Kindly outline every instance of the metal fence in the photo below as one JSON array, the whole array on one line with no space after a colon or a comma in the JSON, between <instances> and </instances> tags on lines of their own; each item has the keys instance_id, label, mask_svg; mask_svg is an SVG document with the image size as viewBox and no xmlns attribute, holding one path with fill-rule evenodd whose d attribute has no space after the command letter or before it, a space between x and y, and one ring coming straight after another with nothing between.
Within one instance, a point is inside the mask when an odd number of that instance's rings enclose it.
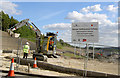
<instances>
[{"instance_id":1,"label":"metal fence","mask_svg":"<svg viewBox=\"0 0 120 78\"><path fill-rule=\"evenodd\" d=\"M95 63L95 61L100 61L97 63L104 63L102 64L107 63L113 63L117 65L118 65L118 57L119 59L118 55L119 55L118 49L117 47L107 46L108 45L93 44L82 43L78 44L72 43L68 43L73 45L73 49L64 49L63 55L66 56L67 56L72 59L69 60L75 59L80 60L76 62L82 61L83 64L77 63L82 66L82 69L86 70L84 73L85 77L87 75L87 71L90 66L89 67L90 63L90 62L93 63ZM104 70L104 65L101 65L100 67L102 71L102 66ZM118 74L117 70L118 72L118 70L117 66L115 71L117 72ZM93 68L94 68L94 64L93 66L90 67ZM114 70L111 69L113 72ZM94 60L92 61L90 60ZM84 60L81 60L82 59ZM77 65L76 66L77 68Z\"/></svg>"},{"instance_id":2,"label":"metal fence","mask_svg":"<svg viewBox=\"0 0 120 78\"><path fill-rule=\"evenodd\" d=\"M30 41L34 39L27 38L29 39L25 38L16 38L4 36L1 37L2 40L2 44L0 45L2 48L2 50L21 50L21 47L23 44L24 46L27 41L30 43L31 50L34 50L36 46L34 42Z\"/></svg>"},{"instance_id":3,"label":"metal fence","mask_svg":"<svg viewBox=\"0 0 120 78\"><path fill-rule=\"evenodd\" d=\"M75 44L71 43L74 44L70 47L66 47L66 46L61 49L57 48L57 53L61 55L61 57L56 59L51 59L55 61L50 62L48 61L50 63L61 66L72 68L82 69L87 71L88 69L89 61L94 59L95 60L102 62L111 63L117 63L118 55L118 48L113 47L109 46L95 44L87 44L87 48L85 43L77 44ZM2 50L12 50L14 52L19 53L23 53L22 50L22 46L28 41L30 44L30 48L31 50L35 50L36 49L36 45L35 40L37 39L29 38L15 38L7 36L0 36L2 40L2 44L0 45L2 48ZM104 46L104 48L99 48L94 46L102 46L102 47ZM94 66L92 66L90 67L94 69ZM85 76L88 73L84 73ZM18 57L17 54L16 56Z\"/></svg>"},{"instance_id":4,"label":"metal fence","mask_svg":"<svg viewBox=\"0 0 120 78\"><path fill-rule=\"evenodd\" d=\"M68 43L71 44L72 44L72 48L70 47L64 47L61 49L57 48L57 52L60 54L61 54L66 57L71 58L77 58L75 59L79 58L78 59L86 57L86 54L89 60L90 59L95 59L93 58L97 59L100 59L104 57L105 58L109 60L110 60L110 58L114 59L118 58L118 48L113 47L104 45L94 44L88 44L88 48L87 48L85 43L76 44L72 43ZM2 42L2 44L0 46L1 47L3 48L0 50L7 50L18 51L16 50L21 51L23 46L23 44L24 46L27 41L30 43L30 50L36 50L36 38L16 38L12 37L5 35L7 36L0 36L0 38ZM87 53L88 51L88 56ZM96 46L98 47L95 47Z\"/></svg>"}]
</instances>

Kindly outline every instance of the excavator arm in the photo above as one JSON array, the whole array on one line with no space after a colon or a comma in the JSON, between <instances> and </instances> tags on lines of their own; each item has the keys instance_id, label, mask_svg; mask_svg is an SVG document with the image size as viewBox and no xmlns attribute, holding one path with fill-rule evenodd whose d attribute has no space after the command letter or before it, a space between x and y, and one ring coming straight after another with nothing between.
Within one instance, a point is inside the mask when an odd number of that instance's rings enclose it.
<instances>
[{"instance_id":1,"label":"excavator arm","mask_svg":"<svg viewBox=\"0 0 120 78\"><path fill-rule=\"evenodd\" d=\"M12 27L9 29L8 28L8 33L11 35L14 33L12 32L20 28L25 25L30 27L36 34L36 52L40 53L41 52L41 48L40 43L41 45L40 41L41 43L41 31L37 28L35 24L28 19L24 19L26 20L23 20L20 22L16 24ZM29 24L29 22L30 22L30 23Z\"/></svg>"},{"instance_id":2,"label":"excavator arm","mask_svg":"<svg viewBox=\"0 0 120 78\"><path fill-rule=\"evenodd\" d=\"M14 26L9 29L9 32L12 32L15 31L17 29L21 28L22 26L26 25L29 26L32 30L35 31L37 36L41 36L41 31L35 26L35 24L28 19L22 20L22 21L16 24ZM29 22L31 22L31 24ZM32 25L31 24L32 24Z\"/></svg>"}]
</instances>

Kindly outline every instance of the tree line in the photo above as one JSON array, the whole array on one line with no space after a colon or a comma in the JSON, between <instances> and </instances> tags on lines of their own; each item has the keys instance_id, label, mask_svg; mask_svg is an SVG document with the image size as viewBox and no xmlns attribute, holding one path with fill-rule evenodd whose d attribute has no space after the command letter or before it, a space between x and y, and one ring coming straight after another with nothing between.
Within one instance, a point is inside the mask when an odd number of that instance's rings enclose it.
<instances>
[{"instance_id":1,"label":"tree line","mask_svg":"<svg viewBox=\"0 0 120 78\"><path fill-rule=\"evenodd\" d=\"M20 22L12 17L14 16L11 16L11 17L7 14L5 14L2 10L0 13L1 18L2 18L0 22L0 25L2 25L1 29L2 27L2 31L7 31L7 29L11 28L13 26L17 23Z\"/></svg>"},{"instance_id":2,"label":"tree line","mask_svg":"<svg viewBox=\"0 0 120 78\"><path fill-rule=\"evenodd\" d=\"M1 30L6 32L7 30L8 29L12 27L16 24L20 22L12 16L11 17L7 14L2 11L0 13L1 22L0 20L0 28ZM20 33L20 37L25 38L35 38L36 37L34 31L27 26L26 25L14 31L16 33Z\"/></svg>"}]
</instances>

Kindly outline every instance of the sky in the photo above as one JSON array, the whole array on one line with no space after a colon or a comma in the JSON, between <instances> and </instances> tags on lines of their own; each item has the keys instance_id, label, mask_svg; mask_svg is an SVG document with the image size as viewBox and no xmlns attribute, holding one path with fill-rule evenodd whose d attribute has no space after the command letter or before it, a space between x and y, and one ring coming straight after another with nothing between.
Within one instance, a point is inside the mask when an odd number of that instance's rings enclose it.
<instances>
[{"instance_id":1,"label":"sky","mask_svg":"<svg viewBox=\"0 0 120 78\"><path fill-rule=\"evenodd\" d=\"M58 39L62 39L66 42L71 42L71 24L74 22L99 22L99 44L114 46L118 46L118 16L118 3L116 2L12 2L8 1L10 2L4 2L0 3L0 11L2 10L6 13L18 20L20 21L24 19L29 19L40 29L42 33L51 32L58 32Z\"/></svg>"}]
</instances>

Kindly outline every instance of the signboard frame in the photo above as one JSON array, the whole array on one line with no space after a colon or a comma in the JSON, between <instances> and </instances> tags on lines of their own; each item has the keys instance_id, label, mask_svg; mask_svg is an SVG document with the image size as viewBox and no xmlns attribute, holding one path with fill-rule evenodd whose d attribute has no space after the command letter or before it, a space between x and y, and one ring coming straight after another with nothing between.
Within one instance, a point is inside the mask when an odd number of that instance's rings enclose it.
<instances>
[{"instance_id":1,"label":"signboard frame","mask_svg":"<svg viewBox=\"0 0 120 78\"><path fill-rule=\"evenodd\" d=\"M71 28L72 32L71 38L73 39L71 39L73 43L79 43L83 42L96 43L98 42L99 34L98 35L99 31L98 29L99 25L98 27L98 22L74 22L76 23L72 23L72 30Z\"/></svg>"}]
</instances>

